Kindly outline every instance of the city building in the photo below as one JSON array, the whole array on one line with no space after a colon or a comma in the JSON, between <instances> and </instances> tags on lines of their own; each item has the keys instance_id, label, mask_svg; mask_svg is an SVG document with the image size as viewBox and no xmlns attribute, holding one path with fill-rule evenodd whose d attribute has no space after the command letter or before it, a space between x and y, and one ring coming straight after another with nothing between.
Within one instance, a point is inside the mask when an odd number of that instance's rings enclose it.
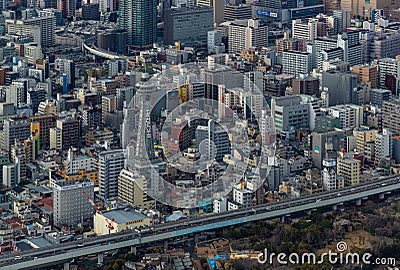
<instances>
[{"instance_id":1,"label":"city building","mask_svg":"<svg viewBox=\"0 0 400 270\"><path fill-rule=\"evenodd\" d=\"M12 188L16 186L20 183L20 170L19 163L14 163L10 164L6 164L2 166L2 184L7 187Z\"/></svg>"},{"instance_id":2,"label":"city building","mask_svg":"<svg viewBox=\"0 0 400 270\"><path fill-rule=\"evenodd\" d=\"M397 93L400 88L399 79L400 81L400 60L398 59L389 58L379 59L378 65L379 79L379 84L380 88L384 88L389 89L393 91L393 93ZM389 82L393 82L392 84Z\"/></svg>"},{"instance_id":3,"label":"city building","mask_svg":"<svg viewBox=\"0 0 400 270\"><path fill-rule=\"evenodd\" d=\"M322 87L324 92L325 90L328 94L328 105L331 106L343 104L358 104L357 91L358 79L356 74L346 72L342 72L333 70L329 70L322 74Z\"/></svg>"},{"instance_id":4,"label":"city building","mask_svg":"<svg viewBox=\"0 0 400 270\"><path fill-rule=\"evenodd\" d=\"M273 97L271 103L271 113L273 118L275 122L275 128L277 132L285 131L294 130L305 128L309 128L309 104L302 102L301 97L297 96L287 96L283 97Z\"/></svg>"},{"instance_id":5,"label":"city building","mask_svg":"<svg viewBox=\"0 0 400 270\"><path fill-rule=\"evenodd\" d=\"M218 31L209 31L207 35L207 44L208 54L221 54L225 52L225 46L222 42L222 36L220 32Z\"/></svg>"},{"instance_id":6,"label":"city building","mask_svg":"<svg viewBox=\"0 0 400 270\"><path fill-rule=\"evenodd\" d=\"M306 40L313 41L317 38L317 21L311 19L307 21L304 22L304 21L300 19L297 19L292 21L292 37Z\"/></svg>"},{"instance_id":7,"label":"city building","mask_svg":"<svg viewBox=\"0 0 400 270\"><path fill-rule=\"evenodd\" d=\"M224 19L225 21L242 20L247 20L252 18L252 5L246 4L240 4L238 5L227 5L225 6L224 15Z\"/></svg>"},{"instance_id":8,"label":"city building","mask_svg":"<svg viewBox=\"0 0 400 270\"><path fill-rule=\"evenodd\" d=\"M358 76L358 82L361 83L370 83L372 89L377 88L378 82L378 70L377 66L368 66L359 65L351 67L353 68L353 72L357 74Z\"/></svg>"},{"instance_id":9,"label":"city building","mask_svg":"<svg viewBox=\"0 0 400 270\"><path fill-rule=\"evenodd\" d=\"M323 168L323 159L328 158L332 158L336 159L338 151L345 147L345 136L343 131L339 130L333 130L325 132L314 132L311 134L312 140L312 156L313 164L316 168L321 169Z\"/></svg>"},{"instance_id":10,"label":"city building","mask_svg":"<svg viewBox=\"0 0 400 270\"><path fill-rule=\"evenodd\" d=\"M378 130L372 129L370 130L357 130L355 131L356 141L356 149L355 147L356 152L363 153L365 152L365 148L368 143L370 143L374 142L378 133Z\"/></svg>"},{"instance_id":11,"label":"city building","mask_svg":"<svg viewBox=\"0 0 400 270\"><path fill-rule=\"evenodd\" d=\"M370 104L377 106L380 108L382 108L383 102L386 101L390 101L392 96L392 94L390 90L384 89L372 89L369 91L370 97L369 95L369 100Z\"/></svg>"},{"instance_id":12,"label":"city building","mask_svg":"<svg viewBox=\"0 0 400 270\"><path fill-rule=\"evenodd\" d=\"M73 226L80 224L83 226L83 222L93 218L94 209L85 196L85 194L89 196L89 198L94 199L94 185L92 181L86 179L82 179L74 182L62 180L54 183L53 189L54 221L54 225L61 227L62 225Z\"/></svg>"},{"instance_id":13,"label":"city building","mask_svg":"<svg viewBox=\"0 0 400 270\"><path fill-rule=\"evenodd\" d=\"M70 117L67 117L63 119L58 119L56 122L56 127L50 129L50 147L55 149L62 150L67 150L71 147L79 148L81 141L81 121Z\"/></svg>"},{"instance_id":14,"label":"city building","mask_svg":"<svg viewBox=\"0 0 400 270\"><path fill-rule=\"evenodd\" d=\"M124 168L125 161L125 157L124 150L118 149L116 150L104 151L99 154L99 180L100 196L104 199L113 198L118 196L118 178L122 169Z\"/></svg>"},{"instance_id":15,"label":"city building","mask_svg":"<svg viewBox=\"0 0 400 270\"><path fill-rule=\"evenodd\" d=\"M344 157L338 157L337 160L337 174L343 177L344 177L344 182L345 186L352 186L356 185L360 183L360 176L361 164L360 160L352 158Z\"/></svg>"},{"instance_id":16,"label":"city building","mask_svg":"<svg viewBox=\"0 0 400 270\"><path fill-rule=\"evenodd\" d=\"M152 46L156 40L157 22L157 0L119 0L119 9L118 24L120 28L127 32L127 44L139 48ZM136 12L132 12L133 9Z\"/></svg>"},{"instance_id":17,"label":"city building","mask_svg":"<svg viewBox=\"0 0 400 270\"><path fill-rule=\"evenodd\" d=\"M41 39L38 43L39 44L43 47L51 47L55 45L55 36L56 20L55 16L48 13L41 13L41 16L39 17L23 20L21 24L31 26L35 26L39 27L40 31L40 35ZM35 42L37 42L36 39Z\"/></svg>"},{"instance_id":18,"label":"city building","mask_svg":"<svg viewBox=\"0 0 400 270\"><path fill-rule=\"evenodd\" d=\"M312 70L312 54L306 52L284 51L283 54L282 64L283 66L282 73L287 74L291 74L296 76L305 75L309 74Z\"/></svg>"},{"instance_id":19,"label":"city building","mask_svg":"<svg viewBox=\"0 0 400 270\"><path fill-rule=\"evenodd\" d=\"M329 191L337 189L337 183L336 164L336 160L334 159L324 159L323 162L323 166L322 177L323 187L325 191Z\"/></svg>"},{"instance_id":20,"label":"city building","mask_svg":"<svg viewBox=\"0 0 400 270\"><path fill-rule=\"evenodd\" d=\"M386 159L391 159L393 155L393 140L391 131L389 129L383 128L382 133L380 133L376 135L375 146L375 162L377 166L381 166L381 162Z\"/></svg>"},{"instance_id":21,"label":"city building","mask_svg":"<svg viewBox=\"0 0 400 270\"><path fill-rule=\"evenodd\" d=\"M336 105L338 106L333 106L328 108L328 112L329 116L340 119L340 128L343 129L352 129L360 127L361 124L363 124L363 107L355 105Z\"/></svg>"},{"instance_id":22,"label":"city building","mask_svg":"<svg viewBox=\"0 0 400 270\"><path fill-rule=\"evenodd\" d=\"M187 45L202 45L207 44L209 31L213 30L212 18L213 16L213 8L209 7L204 7L194 6L192 7L187 7L173 8L166 10L164 14L165 18L164 35L164 43L168 45L173 45L177 42Z\"/></svg>"},{"instance_id":23,"label":"city building","mask_svg":"<svg viewBox=\"0 0 400 270\"><path fill-rule=\"evenodd\" d=\"M151 219L139 212L131 208L126 208L122 209L115 209L101 213L96 212L94 216L94 231L98 236L105 235L112 233L122 232L128 230L132 230L138 228L149 227L151 224Z\"/></svg>"},{"instance_id":24,"label":"city building","mask_svg":"<svg viewBox=\"0 0 400 270\"><path fill-rule=\"evenodd\" d=\"M341 10L347 10L352 12L352 18L361 18L365 20L369 20L372 19L373 12L370 11L374 10L378 10L380 9L384 11L383 14L386 17L390 17L391 12L395 10L400 8L400 3L395 1L387 0L371 0L367 1L361 0L341 0Z\"/></svg>"},{"instance_id":25,"label":"city building","mask_svg":"<svg viewBox=\"0 0 400 270\"><path fill-rule=\"evenodd\" d=\"M382 127L387 129L391 131L394 135L400 135L400 101L398 100L393 100L393 99L389 101L384 101L382 105Z\"/></svg>"},{"instance_id":26,"label":"city building","mask_svg":"<svg viewBox=\"0 0 400 270\"><path fill-rule=\"evenodd\" d=\"M225 154L231 154L231 147L229 138L227 133L224 128L214 121L213 120L209 120L207 125L198 125L195 132L196 140L196 144L199 149L199 152L206 154L207 156L206 160L211 160L215 159L216 161L221 162Z\"/></svg>"},{"instance_id":27,"label":"city building","mask_svg":"<svg viewBox=\"0 0 400 270\"><path fill-rule=\"evenodd\" d=\"M18 141L22 141L30 137L31 133L30 126L31 128L31 120L28 118L9 118L4 120L3 131L3 147L9 154L10 156L12 146L15 142L16 140Z\"/></svg>"},{"instance_id":28,"label":"city building","mask_svg":"<svg viewBox=\"0 0 400 270\"><path fill-rule=\"evenodd\" d=\"M339 34L340 33L345 32L347 28L351 27L351 11L349 10L340 10L340 1L336 0L331 0L333 1L327 0L324 1L328 4L328 2L330 6L335 5L334 3L338 3L339 7L332 10L333 18L336 20L337 24L337 28ZM328 9L329 11L329 6Z\"/></svg>"},{"instance_id":29,"label":"city building","mask_svg":"<svg viewBox=\"0 0 400 270\"><path fill-rule=\"evenodd\" d=\"M58 72L59 70L60 75L64 75L65 74L67 78L67 85L68 89L71 89L75 87L75 75L76 71L75 68L75 64L73 60L59 58L55 60L55 68Z\"/></svg>"},{"instance_id":30,"label":"city building","mask_svg":"<svg viewBox=\"0 0 400 270\"><path fill-rule=\"evenodd\" d=\"M118 178L118 198L132 206L137 206L143 209L148 209L152 200L148 200L146 191L147 189L147 184L146 179L143 175L139 175L127 169L123 169L120 174Z\"/></svg>"},{"instance_id":31,"label":"city building","mask_svg":"<svg viewBox=\"0 0 400 270\"><path fill-rule=\"evenodd\" d=\"M314 96L319 96L319 87L320 83L319 79L314 77L308 76L300 76L292 81L292 84L293 94L299 95L302 94Z\"/></svg>"},{"instance_id":32,"label":"city building","mask_svg":"<svg viewBox=\"0 0 400 270\"><path fill-rule=\"evenodd\" d=\"M259 20L250 19L248 20L236 20L229 24L228 45L228 51L231 53L239 53L242 51L251 47L255 47L259 48L268 46L268 26L261 24Z\"/></svg>"}]
</instances>

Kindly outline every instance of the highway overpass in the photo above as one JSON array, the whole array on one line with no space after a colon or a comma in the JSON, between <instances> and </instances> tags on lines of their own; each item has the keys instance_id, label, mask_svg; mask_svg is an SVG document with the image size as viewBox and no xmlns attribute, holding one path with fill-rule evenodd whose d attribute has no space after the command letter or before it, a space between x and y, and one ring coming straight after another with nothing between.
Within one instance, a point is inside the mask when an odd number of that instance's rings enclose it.
<instances>
[{"instance_id":1,"label":"highway overpass","mask_svg":"<svg viewBox=\"0 0 400 270\"><path fill-rule=\"evenodd\" d=\"M287 200L280 202L256 206L252 208L241 209L229 212L218 214L212 214L177 222L161 224L154 226L155 232L139 236L135 231L129 231L92 238L85 239L84 246L79 247L77 241L45 248L33 250L16 254L12 254L0 256L0 269L37 269L41 266L52 265L59 263L67 262L75 258L92 254L98 254L101 261L103 252L121 248L125 248L129 247L133 248L141 244L152 243L169 239L180 236L196 234L205 231L219 229L225 227L233 226L255 221L284 217L296 212L309 211L323 207L335 207L346 202L354 201L358 206L364 200L371 196L379 195L383 199L385 195L400 190L400 176L395 176L382 179L352 187L319 194L306 196L291 200Z\"/></svg>"}]
</instances>

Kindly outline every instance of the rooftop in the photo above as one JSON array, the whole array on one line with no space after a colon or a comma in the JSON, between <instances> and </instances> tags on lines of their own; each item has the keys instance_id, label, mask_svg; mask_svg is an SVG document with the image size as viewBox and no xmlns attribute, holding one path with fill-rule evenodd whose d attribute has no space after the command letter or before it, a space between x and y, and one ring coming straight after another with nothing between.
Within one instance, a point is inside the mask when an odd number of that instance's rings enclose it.
<instances>
[{"instance_id":1,"label":"rooftop","mask_svg":"<svg viewBox=\"0 0 400 270\"><path fill-rule=\"evenodd\" d=\"M112 220L113 218L116 223L121 224L136 220L146 219L148 217L130 208L125 208L127 209L117 209L104 212L101 214L108 219Z\"/></svg>"}]
</instances>

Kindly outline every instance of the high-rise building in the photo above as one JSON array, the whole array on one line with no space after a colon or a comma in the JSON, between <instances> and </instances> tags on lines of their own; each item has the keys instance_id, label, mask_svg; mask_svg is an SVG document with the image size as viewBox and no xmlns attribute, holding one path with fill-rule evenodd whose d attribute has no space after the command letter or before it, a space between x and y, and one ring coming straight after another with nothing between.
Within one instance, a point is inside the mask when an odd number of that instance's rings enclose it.
<instances>
[{"instance_id":1,"label":"high-rise building","mask_svg":"<svg viewBox=\"0 0 400 270\"><path fill-rule=\"evenodd\" d=\"M2 179L2 183L4 186L12 188L18 185L20 181L20 176L19 163L13 163L11 164L7 164L2 166L2 174L3 178Z\"/></svg>"},{"instance_id":2,"label":"high-rise building","mask_svg":"<svg viewBox=\"0 0 400 270\"><path fill-rule=\"evenodd\" d=\"M20 181L22 181L26 180L26 155L24 145L20 140L19 142L18 142L12 146L11 153L11 161L18 165L19 167L19 177Z\"/></svg>"},{"instance_id":3,"label":"high-rise building","mask_svg":"<svg viewBox=\"0 0 400 270\"><path fill-rule=\"evenodd\" d=\"M75 87L75 74L76 70L75 69L75 65L74 61L67 59L62 59L60 58L55 60L55 69L60 72L60 76L61 75L65 74L67 78L67 85L68 89L71 89Z\"/></svg>"},{"instance_id":4,"label":"high-rise building","mask_svg":"<svg viewBox=\"0 0 400 270\"><path fill-rule=\"evenodd\" d=\"M195 6L191 7L172 8L164 11L164 43L167 44L172 45L176 42L180 42L187 45L206 44L208 36L207 37L209 31L213 30L212 18L213 14L213 9L210 7L204 7Z\"/></svg>"},{"instance_id":5,"label":"high-rise building","mask_svg":"<svg viewBox=\"0 0 400 270\"><path fill-rule=\"evenodd\" d=\"M377 166L380 166L382 161L387 158L392 158L393 154L393 142L392 133L389 129L385 128L383 128L382 133L376 135L375 146L375 161Z\"/></svg>"},{"instance_id":6,"label":"high-rise building","mask_svg":"<svg viewBox=\"0 0 400 270\"><path fill-rule=\"evenodd\" d=\"M275 121L275 127L277 132L286 131L293 129L295 130L309 127L309 104L303 102L299 96L286 96L284 97L274 97L271 102L271 110L272 116Z\"/></svg>"},{"instance_id":7,"label":"high-rise building","mask_svg":"<svg viewBox=\"0 0 400 270\"><path fill-rule=\"evenodd\" d=\"M391 12L392 12L400 7L400 2L391 0L367 0L369 1L363 0L341 0L341 10L347 10L352 12L352 18L360 18L364 20L370 20L373 15L372 10L381 9L384 11L384 17L390 17Z\"/></svg>"},{"instance_id":8,"label":"high-rise building","mask_svg":"<svg viewBox=\"0 0 400 270\"><path fill-rule=\"evenodd\" d=\"M299 94L304 94L314 96L319 96L319 85L320 83L318 78L313 77L309 76L305 77L300 76L299 78L294 79L292 83L293 93L298 95Z\"/></svg>"},{"instance_id":9,"label":"high-rise building","mask_svg":"<svg viewBox=\"0 0 400 270\"><path fill-rule=\"evenodd\" d=\"M378 106L380 108L381 108L384 101L389 101L391 98L392 94L390 90L384 89L372 89L368 92L370 92L370 96L369 98L370 104Z\"/></svg>"},{"instance_id":10,"label":"high-rise building","mask_svg":"<svg viewBox=\"0 0 400 270\"><path fill-rule=\"evenodd\" d=\"M146 192L147 184L146 179L143 175L139 175L133 172L126 169L123 169L120 174L118 178L118 198L127 203L133 206L138 206L144 208L147 200L147 196Z\"/></svg>"},{"instance_id":11,"label":"high-rise building","mask_svg":"<svg viewBox=\"0 0 400 270\"><path fill-rule=\"evenodd\" d=\"M222 36L220 32L218 31L209 31L207 37L207 44L208 54L220 54L225 52L225 46L222 42Z\"/></svg>"},{"instance_id":12,"label":"high-rise building","mask_svg":"<svg viewBox=\"0 0 400 270\"><path fill-rule=\"evenodd\" d=\"M79 147L81 143L81 121L70 117L63 119L58 119L56 122L56 127L50 129L50 147L54 149L63 150L67 150L71 147Z\"/></svg>"},{"instance_id":13,"label":"high-rise building","mask_svg":"<svg viewBox=\"0 0 400 270\"><path fill-rule=\"evenodd\" d=\"M352 129L360 127L361 124L363 124L363 107L361 106L345 104L341 104L343 105L338 105L330 107L328 111L328 114L333 117L338 118L340 121L340 128L343 129Z\"/></svg>"},{"instance_id":14,"label":"high-rise building","mask_svg":"<svg viewBox=\"0 0 400 270\"><path fill-rule=\"evenodd\" d=\"M119 27L127 32L127 44L136 47L147 47L152 46L155 41L156 43L157 19L157 0L119 0L119 12L118 23Z\"/></svg>"},{"instance_id":15,"label":"high-rise building","mask_svg":"<svg viewBox=\"0 0 400 270\"><path fill-rule=\"evenodd\" d=\"M379 84L380 88L385 88L390 89L395 93L399 93L397 92L400 88L400 60L396 59L388 58L384 58L379 60L378 64L379 80ZM393 86L390 85L391 77L395 82Z\"/></svg>"},{"instance_id":16,"label":"high-rise building","mask_svg":"<svg viewBox=\"0 0 400 270\"><path fill-rule=\"evenodd\" d=\"M296 77L300 75L308 75L312 70L312 54L306 52L288 51L284 51L283 54L282 64L283 66L282 73L285 74L291 74L296 76Z\"/></svg>"},{"instance_id":17,"label":"high-rise building","mask_svg":"<svg viewBox=\"0 0 400 270\"><path fill-rule=\"evenodd\" d=\"M305 22L300 19L298 19L292 21L292 37L295 38L303 39L312 41L317 38L317 21L313 20L309 20Z\"/></svg>"},{"instance_id":18,"label":"high-rise building","mask_svg":"<svg viewBox=\"0 0 400 270\"><path fill-rule=\"evenodd\" d=\"M338 158L337 159L337 174L344 177L344 182L345 186L352 186L356 185L360 183L360 179L361 161L357 159L345 157L340 157Z\"/></svg>"},{"instance_id":19,"label":"high-rise building","mask_svg":"<svg viewBox=\"0 0 400 270\"><path fill-rule=\"evenodd\" d=\"M62 14L63 18L71 17L75 16L75 14L77 6L77 0L58 0L57 5L57 9L62 11Z\"/></svg>"},{"instance_id":20,"label":"high-rise building","mask_svg":"<svg viewBox=\"0 0 400 270\"><path fill-rule=\"evenodd\" d=\"M214 25L217 25L223 22L224 21L224 17L225 1L223 0L197 0L196 3L199 6L213 7L213 17L212 21Z\"/></svg>"},{"instance_id":21,"label":"high-rise building","mask_svg":"<svg viewBox=\"0 0 400 270\"><path fill-rule=\"evenodd\" d=\"M387 129L391 131L394 135L400 135L400 101L398 100L393 100L393 99L390 101L384 101L382 105L382 127Z\"/></svg>"},{"instance_id":22,"label":"high-rise building","mask_svg":"<svg viewBox=\"0 0 400 270\"><path fill-rule=\"evenodd\" d=\"M234 21L229 25L228 32L229 30L228 39L228 51L231 53L235 53L240 52L251 47L264 47L268 46L268 26L261 24L259 20L250 19L248 20L240 20Z\"/></svg>"},{"instance_id":23,"label":"high-rise building","mask_svg":"<svg viewBox=\"0 0 400 270\"><path fill-rule=\"evenodd\" d=\"M113 30L106 30L108 31L101 32L97 37L97 47L106 50L120 54L125 54L126 50L127 40L127 33L123 31Z\"/></svg>"},{"instance_id":24,"label":"high-rise building","mask_svg":"<svg viewBox=\"0 0 400 270\"><path fill-rule=\"evenodd\" d=\"M343 131L339 130L330 130L332 131L314 132L312 134L312 157L314 166L319 169L323 169L323 159L328 158L332 158L337 159L337 151L341 150L345 145L345 136Z\"/></svg>"},{"instance_id":25,"label":"high-rise building","mask_svg":"<svg viewBox=\"0 0 400 270\"><path fill-rule=\"evenodd\" d=\"M3 147L10 155L12 146L14 144L16 140L18 141L22 141L30 137L31 133L30 128L31 124L31 120L28 118L10 118L4 120L3 133Z\"/></svg>"},{"instance_id":26,"label":"high-rise building","mask_svg":"<svg viewBox=\"0 0 400 270\"><path fill-rule=\"evenodd\" d=\"M203 153L207 155L207 160L211 160L215 159L216 161L221 162L225 154L231 154L231 150L230 141L227 132L218 124L214 120L209 120L207 126L199 125L196 130L196 144L199 149L200 153Z\"/></svg>"},{"instance_id":27,"label":"high-rise building","mask_svg":"<svg viewBox=\"0 0 400 270\"><path fill-rule=\"evenodd\" d=\"M55 36L56 20L55 16L49 13L41 13L40 17L24 20L22 22L23 25L37 26L40 28L40 32L41 40L40 45L44 47L51 47L55 45Z\"/></svg>"},{"instance_id":28,"label":"high-rise building","mask_svg":"<svg viewBox=\"0 0 400 270\"><path fill-rule=\"evenodd\" d=\"M328 105L331 106L343 104L358 104L357 91L358 78L356 74L347 72L341 72L333 70L328 70L322 74L322 83L323 91L326 91L328 94Z\"/></svg>"},{"instance_id":29,"label":"high-rise building","mask_svg":"<svg viewBox=\"0 0 400 270\"><path fill-rule=\"evenodd\" d=\"M226 21L237 20L235 19L242 20L247 20L252 18L252 5L246 4L240 4L238 5L226 5L225 7L224 16L224 20Z\"/></svg>"},{"instance_id":30,"label":"high-rise building","mask_svg":"<svg viewBox=\"0 0 400 270\"><path fill-rule=\"evenodd\" d=\"M100 196L105 199L119 196L118 195L118 178L122 169L124 168L125 160L124 150L119 149L117 150L113 150L101 152L99 155L99 178Z\"/></svg>"},{"instance_id":31,"label":"high-rise building","mask_svg":"<svg viewBox=\"0 0 400 270\"><path fill-rule=\"evenodd\" d=\"M357 66L353 66L353 72L357 74L358 76L358 81L361 83L366 83L370 82L371 84L371 88L377 88L378 68L375 66L371 66L355 65Z\"/></svg>"},{"instance_id":32,"label":"high-rise building","mask_svg":"<svg viewBox=\"0 0 400 270\"><path fill-rule=\"evenodd\" d=\"M365 148L368 143L374 142L378 131L374 129L370 129L372 130L357 130L355 131L356 139L356 149L355 147L356 152L363 153L365 152Z\"/></svg>"},{"instance_id":33,"label":"high-rise building","mask_svg":"<svg viewBox=\"0 0 400 270\"><path fill-rule=\"evenodd\" d=\"M338 33L341 33L347 31L345 30L351 26L351 11L345 10L333 10L333 17L336 19L338 27ZM335 0L328 0L325 2L335 2ZM339 3L341 2L339 1L338 1Z\"/></svg>"},{"instance_id":34,"label":"high-rise building","mask_svg":"<svg viewBox=\"0 0 400 270\"><path fill-rule=\"evenodd\" d=\"M54 183L53 190L54 197L53 201L54 207L54 225L59 226L65 225L72 226L77 226L80 222L81 224L89 219L93 218L94 209L85 196L86 193L92 200L94 197L94 186L93 182L87 179L82 179L74 182L62 180Z\"/></svg>"},{"instance_id":35,"label":"high-rise building","mask_svg":"<svg viewBox=\"0 0 400 270\"><path fill-rule=\"evenodd\" d=\"M336 160L334 159L324 159L323 162L322 181L323 187L325 191L329 191L337 189L337 183L336 164Z\"/></svg>"},{"instance_id":36,"label":"high-rise building","mask_svg":"<svg viewBox=\"0 0 400 270\"><path fill-rule=\"evenodd\" d=\"M38 141L41 149L48 149L50 145L50 128L52 128L56 126L56 119L55 115L39 115L31 117L32 124L31 127L31 132L34 134L38 135ZM35 130L33 127L35 122L36 123L40 126ZM39 134L36 133L39 132Z\"/></svg>"}]
</instances>

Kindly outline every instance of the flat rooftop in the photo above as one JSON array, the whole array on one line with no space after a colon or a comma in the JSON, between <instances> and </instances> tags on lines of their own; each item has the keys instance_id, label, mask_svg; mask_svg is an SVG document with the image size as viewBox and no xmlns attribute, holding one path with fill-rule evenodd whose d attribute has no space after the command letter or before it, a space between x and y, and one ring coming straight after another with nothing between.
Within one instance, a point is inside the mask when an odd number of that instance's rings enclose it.
<instances>
[{"instance_id":1,"label":"flat rooftop","mask_svg":"<svg viewBox=\"0 0 400 270\"><path fill-rule=\"evenodd\" d=\"M128 222L138 220L145 219L148 217L130 208L128 208L129 210L122 209L118 209L112 210L105 212L102 213L103 216L110 220L114 219L115 222L119 224L127 223Z\"/></svg>"}]
</instances>

